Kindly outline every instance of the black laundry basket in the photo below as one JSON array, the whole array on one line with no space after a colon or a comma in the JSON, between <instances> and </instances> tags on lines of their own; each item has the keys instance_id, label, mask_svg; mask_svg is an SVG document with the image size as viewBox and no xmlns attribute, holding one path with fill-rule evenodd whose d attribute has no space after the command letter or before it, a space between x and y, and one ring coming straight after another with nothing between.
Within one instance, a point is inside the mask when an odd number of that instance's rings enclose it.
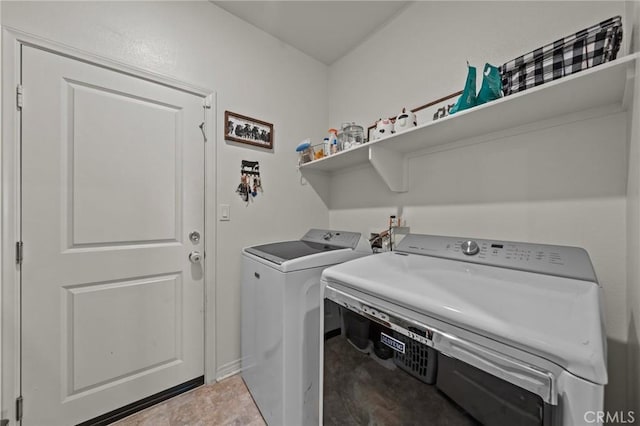
<instances>
[{"instance_id":1,"label":"black laundry basket","mask_svg":"<svg viewBox=\"0 0 640 426\"><path fill-rule=\"evenodd\" d=\"M619 50L623 35L621 17L617 16L603 21L598 24L572 34L505 63L499 69L501 75L503 90L505 96L525 90L601 64L615 59Z\"/></svg>"},{"instance_id":2,"label":"black laundry basket","mask_svg":"<svg viewBox=\"0 0 640 426\"><path fill-rule=\"evenodd\" d=\"M411 339L395 331L392 336L405 344L405 354L394 351L394 363L401 369L425 383L430 384L434 384L436 379L437 363L437 351L426 345Z\"/></svg>"}]
</instances>

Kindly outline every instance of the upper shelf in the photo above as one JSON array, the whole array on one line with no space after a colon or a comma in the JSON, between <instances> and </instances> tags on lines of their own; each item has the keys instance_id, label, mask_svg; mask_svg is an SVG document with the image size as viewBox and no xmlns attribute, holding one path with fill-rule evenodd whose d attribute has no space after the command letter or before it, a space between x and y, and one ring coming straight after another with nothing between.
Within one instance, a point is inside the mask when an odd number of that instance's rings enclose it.
<instances>
[{"instance_id":1,"label":"upper shelf","mask_svg":"<svg viewBox=\"0 0 640 426\"><path fill-rule=\"evenodd\" d=\"M638 54L634 54L616 60L488 103L432 122L425 123L407 131L320 159L301 165L300 169L304 175L333 172L370 162L392 191L403 192L407 191L406 160L408 155L426 148L484 135L581 111L612 105L623 106L629 71L632 76Z\"/></svg>"}]
</instances>

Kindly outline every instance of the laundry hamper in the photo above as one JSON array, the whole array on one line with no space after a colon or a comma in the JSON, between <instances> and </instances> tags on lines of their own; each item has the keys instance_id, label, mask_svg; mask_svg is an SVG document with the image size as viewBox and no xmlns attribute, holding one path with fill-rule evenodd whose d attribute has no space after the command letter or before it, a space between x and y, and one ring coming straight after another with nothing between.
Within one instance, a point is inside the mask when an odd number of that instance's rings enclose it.
<instances>
[{"instance_id":1,"label":"laundry hamper","mask_svg":"<svg viewBox=\"0 0 640 426\"><path fill-rule=\"evenodd\" d=\"M499 67L505 96L525 90L601 64L615 59L619 50L622 38L622 23L620 15L601 22L600 23L558 40L512 60Z\"/></svg>"},{"instance_id":2,"label":"laundry hamper","mask_svg":"<svg viewBox=\"0 0 640 426\"><path fill-rule=\"evenodd\" d=\"M436 379L437 363L437 354L436 350L426 345L411 339L395 331L392 336L405 344L405 353L394 351L394 363L401 369L425 383L430 384L434 384ZM410 331L420 332L414 329Z\"/></svg>"}]
</instances>

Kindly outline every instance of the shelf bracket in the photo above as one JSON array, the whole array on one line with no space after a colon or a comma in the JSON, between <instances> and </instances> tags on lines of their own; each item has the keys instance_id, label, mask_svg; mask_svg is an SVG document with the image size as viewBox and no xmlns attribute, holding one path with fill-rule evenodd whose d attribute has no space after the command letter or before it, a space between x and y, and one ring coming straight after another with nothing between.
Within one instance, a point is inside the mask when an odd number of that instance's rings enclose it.
<instances>
[{"instance_id":1,"label":"shelf bracket","mask_svg":"<svg viewBox=\"0 0 640 426\"><path fill-rule=\"evenodd\" d=\"M310 184L326 206L329 206L330 190L330 177L328 173L320 171L299 169L302 179L306 180L308 184ZM300 182L304 184L303 180Z\"/></svg>"},{"instance_id":2,"label":"shelf bracket","mask_svg":"<svg viewBox=\"0 0 640 426\"><path fill-rule=\"evenodd\" d=\"M407 157L402 153L378 146L369 146L369 161L380 176L392 192L408 192L407 165Z\"/></svg>"}]
</instances>

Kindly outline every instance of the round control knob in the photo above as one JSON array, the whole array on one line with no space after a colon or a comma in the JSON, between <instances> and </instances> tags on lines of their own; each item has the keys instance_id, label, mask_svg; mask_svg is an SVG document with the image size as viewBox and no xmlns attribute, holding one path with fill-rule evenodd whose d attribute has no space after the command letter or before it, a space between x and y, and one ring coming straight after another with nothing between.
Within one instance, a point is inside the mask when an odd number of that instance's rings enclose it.
<instances>
[{"instance_id":1,"label":"round control knob","mask_svg":"<svg viewBox=\"0 0 640 426\"><path fill-rule=\"evenodd\" d=\"M462 252L466 255L470 255L469 256L477 254L479 251L479 247L478 245L475 241L469 240L462 243L461 248Z\"/></svg>"}]
</instances>

